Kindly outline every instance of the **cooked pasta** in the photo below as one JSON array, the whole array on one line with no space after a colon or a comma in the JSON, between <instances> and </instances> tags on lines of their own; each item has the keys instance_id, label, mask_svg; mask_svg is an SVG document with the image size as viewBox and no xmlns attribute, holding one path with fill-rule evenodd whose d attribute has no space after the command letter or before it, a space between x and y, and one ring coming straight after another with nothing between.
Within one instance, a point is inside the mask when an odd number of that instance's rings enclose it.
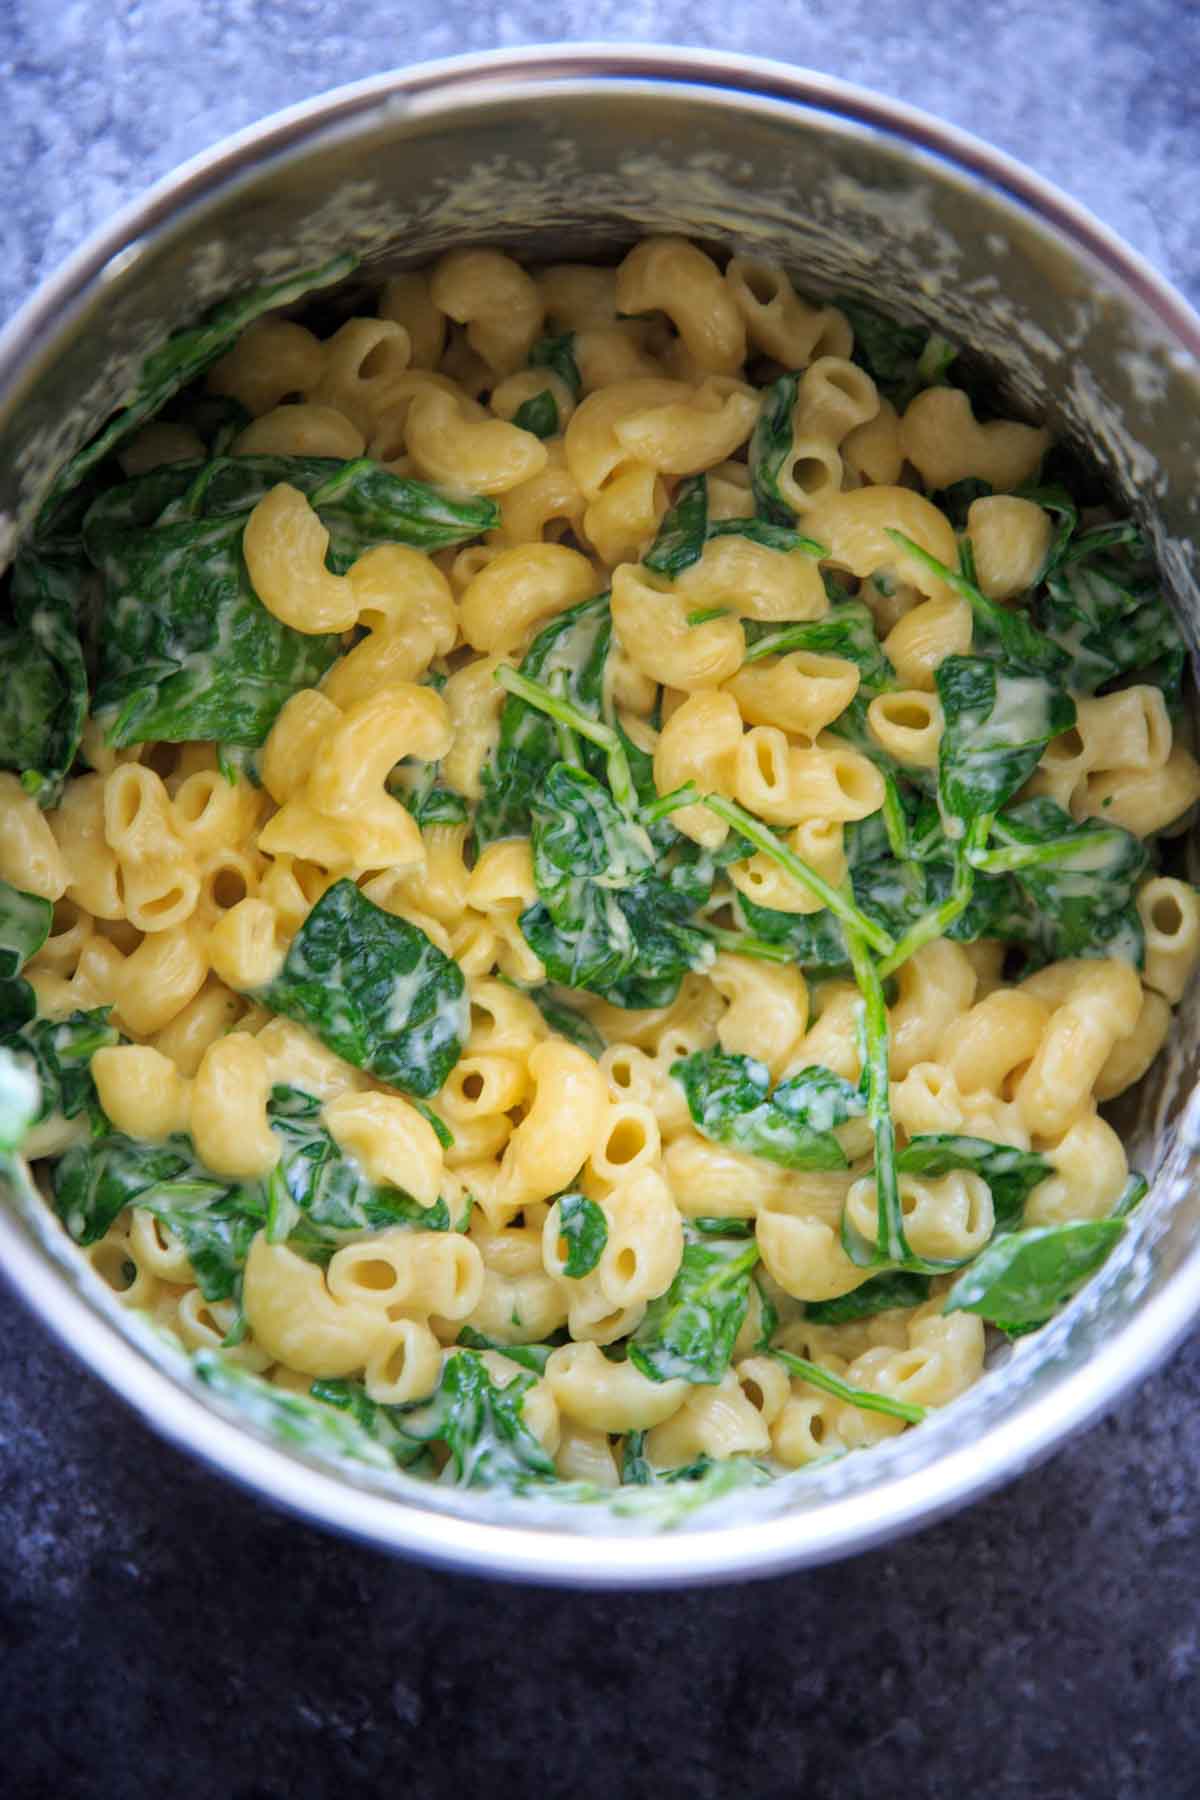
<instances>
[{"instance_id":1,"label":"cooked pasta","mask_svg":"<svg viewBox=\"0 0 1200 1800\"><path fill-rule=\"evenodd\" d=\"M175 1335L206 1379L251 1382L310 1442L468 1484L609 1491L733 1462L753 1473L796 1469L891 1437L962 1394L983 1371L987 1328L1014 1336L1043 1325L1107 1256L1146 1186L1099 1107L1142 1078L1200 957L1200 900L1174 850L1200 789L1181 715L1184 650L1136 529L1038 482L1050 435L1022 420L979 418L950 343L847 303L807 299L784 270L660 237L637 244L617 267L527 269L495 249L459 249L385 284L377 306L323 337L263 302L236 340L213 327L206 374L152 422L133 414L65 473L11 579L15 626L38 619L0 762L0 1149L23 1145L96 1278ZM98 585L106 609L91 683L75 631L76 600ZM76 477L95 463L108 476L81 510Z\"/></svg>"}]
</instances>

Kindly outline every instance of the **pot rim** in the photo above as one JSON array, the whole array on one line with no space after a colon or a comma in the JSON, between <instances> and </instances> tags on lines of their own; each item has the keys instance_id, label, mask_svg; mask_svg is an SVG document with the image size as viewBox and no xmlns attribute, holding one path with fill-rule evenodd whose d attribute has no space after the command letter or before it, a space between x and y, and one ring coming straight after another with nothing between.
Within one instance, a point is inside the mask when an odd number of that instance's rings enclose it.
<instances>
[{"instance_id":1,"label":"pot rim","mask_svg":"<svg viewBox=\"0 0 1200 1800\"><path fill-rule=\"evenodd\" d=\"M813 1509L756 1522L646 1536L565 1532L515 1524L491 1524L414 1505L405 1498L359 1488L275 1446L184 1388L60 1276L52 1259L5 1209L0 1209L0 1272L53 1332L161 1435L240 1484L298 1516L387 1550L468 1574L598 1588L677 1585L752 1577L835 1560L930 1523L1028 1469L1160 1363L1185 1335L1200 1310L1200 1244L1189 1251L1158 1292L1080 1366L1017 1412L929 1465ZM1027 209L1074 253L1092 256L1153 316L1181 355L1200 363L1200 317L1145 259L1083 207L1009 156L913 107L818 72L720 51L582 43L474 53L384 73L328 92L247 127L169 173L92 235L40 286L0 333L0 402L22 374L32 353L51 343L77 306L188 205L214 196L253 165L336 127L388 109L434 111L448 105L502 99L535 85L679 85L718 98L789 104L879 132L977 177Z\"/></svg>"}]
</instances>

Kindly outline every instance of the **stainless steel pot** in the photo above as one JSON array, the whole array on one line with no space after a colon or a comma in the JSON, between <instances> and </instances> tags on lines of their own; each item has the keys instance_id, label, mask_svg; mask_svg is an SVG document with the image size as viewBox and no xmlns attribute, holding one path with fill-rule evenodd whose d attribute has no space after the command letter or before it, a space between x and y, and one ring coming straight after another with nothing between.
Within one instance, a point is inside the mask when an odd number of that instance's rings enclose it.
<instances>
[{"instance_id":1,"label":"stainless steel pot","mask_svg":"<svg viewBox=\"0 0 1200 1800\"><path fill-rule=\"evenodd\" d=\"M0 339L0 564L57 465L119 402L144 353L226 291L350 247L371 273L420 263L452 243L495 242L528 259L612 253L647 231L676 231L783 262L806 289L859 292L901 316L938 322L1004 370L1011 396L1093 451L1151 531L1194 642L1200 609L1195 548L1200 507L1200 321L1146 264L1064 197L1001 155L913 110L818 75L720 55L600 46L463 58L365 82L284 113L186 166L100 232L38 293ZM1156 1175L1154 1190L1123 1250L1056 1323L1009 1354L970 1394L918 1430L865 1453L725 1498L669 1533L601 1507L505 1500L318 1464L212 1400L169 1349L126 1313L85 1267L26 1180L0 1211L0 1268L39 1317L165 1436L278 1504L387 1548L492 1576L603 1585L705 1582L831 1560L929 1522L1031 1465L1153 1367L1189 1329L1200 1303L1196 1004L1183 1007L1170 1051L1125 1120L1132 1158Z\"/></svg>"}]
</instances>

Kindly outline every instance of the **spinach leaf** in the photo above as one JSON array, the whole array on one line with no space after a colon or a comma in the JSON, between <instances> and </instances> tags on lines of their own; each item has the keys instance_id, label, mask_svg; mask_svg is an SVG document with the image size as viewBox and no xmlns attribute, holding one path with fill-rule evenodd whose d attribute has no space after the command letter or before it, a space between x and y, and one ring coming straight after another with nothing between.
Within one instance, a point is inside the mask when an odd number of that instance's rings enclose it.
<instances>
[{"instance_id":1,"label":"spinach leaf","mask_svg":"<svg viewBox=\"0 0 1200 1800\"><path fill-rule=\"evenodd\" d=\"M919 326L903 326L859 300L842 296L834 302L850 322L854 335L853 360L867 371L882 392L901 413L918 391L926 387L941 384L958 352L946 339Z\"/></svg>"},{"instance_id":2,"label":"spinach leaf","mask_svg":"<svg viewBox=\"0 0 1200 1800\"><path fill-rule=\"evenodd\" d=\"M652 546L643 559L644 566L673 579L700 559L708 533L708 496L706 475L700 474L681 481L673 504L663 518Z\"/></svg>"},{"instance_id":3,"label":"spinach leaf","mask_svg":"<svg viewBox=\"0 0 1200 1800\"><path fill-rule=\"evenodd\" d=\"M574 353L575 334L571 332L557 336L547 336L535 342L529 354L529 367L547 367L564 382L576 400L580 398L582 391L582 379Z\"/></svg>"},{"instance_id":4,"label":"spinach leaf","mask_svg":"<svg viewBox=\"0 0 1200 1800\"><path fill-rule=\"evenodd\" d=\"M835 606L820 620L756 630L752 624L747 631L751 640L744 661L748 663L798 650L842 658L855 664L860 669L860 692L870 699L896 685L895 673L878 640L874 618L864 603L856 600L847 600Z\"/></svg>"},{"instance_id":5,"label":"spinach leaf","mask_svg":"<svg viewBox=\"0 0 1200 1800\"><path fill-rule=\"evenodd\" d=\"M957 531L965 530L970 507L977 498L990 497L995 491L988 481L973 477L966 477L946 488L931 494L932 503L945 513Z\"/></svg>"},{"instance_id":6,"label":"spinach leaf","mask_svg":"<svg viewBox=\"0 0 1200 1800\"><path fill-rule=\"evenodd\" d=\"M179 1134L157 1144L132 1139L122 1133L111 1132L90 1142L70 1146L54 1169L55 1205L72 1237L83 1246L100 1240L125 1206L141 1205L161 1216L174 1216L194 1218L216 1205L223 1224L228 1222L230 1209L241 1211L242 1184L215 1176L197 1161L189 1138ZM246 1237L242 1258L248 1248L254 1226ZM263 1216L260 1204L258 1224Z\"/></svg>"},{"instance_id":7,"label":"spinach leaf","mask_svg":"<svg viewBox=\"0 0 1200 1800\"><path fill-rule=\"evenodd\" d=\"M718 1384L730 1363L733 1345L748 1310L753 1269L759 1258L757 1244L737 1238L686 1237L681 1264L668 1291L651 1302L628 1346L629 1359L645 1375L656 1382L677 1378L700 1384Z\"/></svg>"},{"instance_id":8,"label":"spinach leaf","mask_svg":"<svg viewBox=\"0 0 1200 1800\"><path fill-rule=\"evenodd\" d=\"M294 1087L279 1085L273 1089L267 1117L283 1145L281 1159L267 1179L267 1231L272 1242L289 1241L297 1250L306 1245L335 1247L352 1236L403 1224L434 1231L450 1230L449 1210L443 1198L427 1209L400 1188L371 1183L356 1162L344 1154L321 1122L322 1101Z\"/></svg>"},{"instance_id":9,"label":"spinach leaf","mask_svg":"<svg viewBox=\"0 0 1200 1800\"><path fill-rule=\"evenodd\" d=\"M206 464L168 465L108 491L91 506L84 521L84 542L107 587L106 618L94 711L115 714L107 732L110 743L215 738L229 744L259 744L281 706L296 688L315 685L339 651L338 637L297 632L263 608L252 586L241 549L245 522L253 507L280 481L304 491L331 535L327 563L343 574L362 552L381 543L399 542L428 552L490 529L499 519L495 502L455 499L426 484L397 477L370 461L265 456L216 459Z\"/></svg>"},{"instance_id":10,"label":"spinach leaf","mask_svg":"<svg viewBox=\"0 0 1200 1800\"><path fill-rule=\"evenodd\" d=\"M44 550L24 549L14 563L11 585L12 628L0 632L0 654L5 672L0 701L0 765L20 772L24 786L44 808L55 805L77 753L87 712L88 683L77 621L92 575L78 557L59 554L48 547Z\"/></svg>"},{"instance_id":11,"label":"spinach leaf","mask_svg":"<svg viewBox=\"0 0 1200 1800\"><path fill-rule=\"evenodd\" d=\"M602 1208L581 1193L568 1193L558 1200L560 1252L562 1241L567 1245L563 1272L566 1277L574 1279L586 1276L596 1267L607 1243L608 1236L607 1221Z\"/></svg>"},{"instance_id":12,"label":"spinach leaf","mask_svg":"<svg viewBox=\"0 0 1200 1800\"><path fill-rule=\"evenodd\" d=\"M557 996L549 986L526 990L553 1032L598 1059L607 1047L604 1038L586 1017Z\"/></svg>"},{"instance_id":13,"label":"spinach leaf","mask_svg":"<svg viewBox=\"0 0 1200 1800\"><path fill-rule=\"evenodd\" d=\"M389 782L389 790L410 812L421 828L434 825L456 825L466 823L470 816L469 806L465 798L453 790L430 783L411 789Z\"/></svg>"},{"instance_id":14,"label":"spinach leaf","mask_svg":"<svg viewBox=\"0 0 1200 1800\"><path fill-rule=\"evenodd\" d=\"M943 816L964 826L995 813L1032 774L1048 741L1075 723L1075 705L1067 694L1041 675L1005 674L996 663L980 657L948 656L937 668L935 679L945 722L939 753L939 791Z\"/></svg>"},{"instance_id":15,"label":"spinach leaf","mask_svg":"<svg viewBox=\"0 0 1200 1800\"><path fill-rule=\"evenodd\" d=\"M542 440L555 436L559 430L559 409L552 390L545 389L523 402L517 409L512 418L512 424L518 428L527 431Z\"/></svg>"},{"instance_id":16,"label":"spinach leaf","mask_svg":"<svg viewBox=\"0 0 1200 1800\"><path fill-rule=\"evenodd\" d=\"M829 554L828 547L790 528L781 526L757 517L735 517L711 522L707 531L707 540L736 536L745 538L761 547L787 554L800 550L813 557L823 557Z\"/></svg>"},{"instance_id":17,"label":"spinach leaf","mask_svg":"<svg viewBox=\"0 0 1200 1800\"><path fill-rule=\"evenodd\" d=\"M845 968L849 960L844 934L839 920L827 909L808 914L792 914L761 906L739 893L733 904L746 929L756 938L777 947L784 948L799 967L813 973L829 973Z\"/></svg>"},{"instance_id":18,"label":"spinach leaf","mask_svg":"<svg viewBox=\"0 0 1200 1800\"><path fill-rule=\"evenodd\" d=\"M960 572L949 568L901 532L889 528L886 535L971 604L973 616L973 655L997 661L1012 672L1062 678L1071 661L1067 652L1050 637L1037 630L1021 609L1006 607L988 597L969 579Z\"/></svg>"},{"instance_id":19,"label":"spinach leaf","mask_svg":"<svg viewBox=\"0 0 1200 1800\"><path fill-rule=\"evenodd\" d=\"M531 807L534 878L540 895L556 922L570 921L581 910L580 888L616 891L629 888L656 865L655 850L646 831L619 810L605 785L582 769L559 762L552 766Z\"/></svg>"},{"instance_id":20,"label":"spinach leaf","mask_svg":"<svg viewBox=\"0 0 1200 1800\"><path fill-rule=\"evenodd\" d=\"M1038 611L1041 625L1069 659L1068 685L1076 692L1089 694L1124 675L1140 671L1162 687L1173 710L1179 706L1186 653L1180 631L1141 538L1133 526L1124 522L1111 526L1101 526L1078 535L1050 569Z\"/></svg>"},{"instance_id":21,"label":"spinach leaf","mask_svg":"<svg viewBox=\"0 0 1200 1800\"><path fill-rule=\"evenodd\" d=\"M857 1388L826 1368L788 1350L770 1350L769 1354L791 1374L839 1400L846 1406L856 1406L861 1413L882 1413L888 1418L902 1418L910 1426L918 1426L925 1417L925 1409L913 1400L894 1400L889 1393L877 1393L871 1388Z\"/></svg>"},{"instance_id":22,"label":"spinach leaf","mask_svg":"<svg viewBox=\"0 0 1200 1800\"><path fill-rule=\"evenodd\" d=\"M755 1058L713 1050L698 1051L672 1064L671 1074L683 1085L693 1122L704 1136L788 1169L831 1170L847 1168L848 1160L835 1134L836 1127L866 1111L862 1094L828 1068L814 1066L779 1084L771 1093L769 1068Z\"/></svg>"},{"instance_id":23,"label":"spinach leaf","mask_svg":"<svg viewBox=\"0 0 1200 1800\"><path fill-rule=\"evenodd\" d=\"M473 824L480 849L502 837L529 834L533 800L561 753L555 722L543 712L511 692L503 703L498 748L483 770L481 795ZM592 719L600 719L604 672L611 636L609 599L606 593L573 606L553 619L534 639L520 666L521 676L544 683ZM583 752L586 766L595 773L603 761L588 745Z\"/></svg>"},{"instance_id":24,"label":"spinach leaf","mask_svg":"<svg viewBox=\"0 0 1200 1800\"><path fill-rule=\"evenodd\" d=\"M87 1011L77 1011L60 1020L32 1018L17 1031L3 1036L2 1045L37 1074L42 1098L38 1121L57 1115L70 1119L93 1107L97 1116L102 1119L89 1067L91 1058L98 1049L118 1044L120 1034L108 1023L109 1007Z\"/></svg>"},{"instance_id":25,"label":"spinach leaf","mask_svg":"<svg viewBox=\"0 0 1200 1800\"><path fill-rule=\"evenodd\" d=\"M655 1476L644 1451L646 1432L642 1430L629 1433L623 1438L620 1475L622 1485L645 1486L654 1484Z\"/></svg>"},{"instance_id":26,"label":"spinach leaf","mask_svg":"<svg viewBox=\"0 0 1200 1800\"><path fill-rule=\"evenodd\" d=\"M523 1420L523 1400L537 1379L532 1373L518 1375L502 1385L496 1385L479 1355L459 1348L446 1356L438 1389L429 1401L409 1407L389 1409L403 1434L421 1444L438 1442L448 1450L456 1484L466 1487L503 1487L519 1489L535 1478L553 1478L554 1463Z\"/></svg>"},{"instance_id":27,"label":"spinach leaf","mask_svg":"<svg viewBox=\"0 0 1200 1800\"><path fill-rule=\"evenodd\" d=\"M18 978L24 965L44 945L54 915L51 901L23 892L0 879L0 1037L10 1030L23 1024L35 1015L36 1005L32 988Z\"/></svg>"},{"instance_id":28,"label":"spinach leaf","mask_svg":"<svg viewBox=\"0 0 1200 1800\"><path fill-rule=\"evenodd\" d=\"M468 1325L464 1325L460 1330L457 1342L462 1348L497 1351L512 1361L538 1375L543 1375L554 1346L551 1342L523 1345L508 1345L489 1338Z\"/></svg>"},{"instance_id":29,"label":"spinach leaf","mask_svg":"<svg viewBox=\"0 0 1200 1800\"><path fill-rule=\"evenodd\" d=\"M423 1097L437 1093L457 1061L468 1032L469 1013L464 976L456 961L444 955L416 926L377 907L347 878L334 883L313 907L290 946L280 973L255 996L261 1004L306 1026L339 1056L386 1082Z\"/></svg>"},{"instance_id":30,"label":"spinach leaf","mask_svg":"<svg viewBox=\"0 0 1200 1800\"><path fill-rule=\"evenodd\" d=\"M10 1048L0 1045L0 1171L11 1156L19 1150L29 1127L34 1121L40 1105L40 1090L34 1073L15 1056Z\"/></svg>"},{"instance_id":31,"label":"spinach leaf","mask_svg":"<svg viewBox=\"0 0 1200 1800\"><path fill-rule=\"evenodd\" d=\"M242 519L169 523L139 532L92 534L88 544L106 583L107 599L94 711L103 717L108 742L118 747L151 740L180 741L215 739L234 745L257 745L264 740L280 708L297 688L315 686L338 653L339 641L334 635L311 636L294 631L265 609L252 588L241 549Z\"/></svg>"},{"instance_id":32,"label":"spinach leaf","mask_svg":"<svg viewBox=\"0 0 1200 1800\"><path fill-rule=\"evenodd\" d=\"M748 456L752 487L759 516L771 523L787 527L795 525L795 515L779 491L779 478L793 449L793 417L800 377L798 373L783 374L763 392L759 416L749 443Z\"/></svg>"},{"instance_id":33,"label":"spinach leaf","mask_svg":"<svg viewBox=\"0 0 1200 1800\"><path fill-rule=\"evenodd\" d=\"M1029 1192L1054 1173L1052 1164L1038 1153L963 1135L935 1133L915 1135L895 1159L898 1173L935 1178L960 1169L981 1175L991 1189L997 1232L1009 1231L1020 1225Z\"/></svg>"},{"instance_id":34,"label":"spinach leaf","mask_svg":"<svg viewBox=\"0 0 1200 1800\"><path fill-rule=\"evenodd\" d=\"M1079 823L1048 797L1040 796L1007 808L997 816L992 829L993 847L970 855L976 869L1012 878L1023 897L1026 938L1036 941L1046 961L1088 956L1122 956L1140 967L1144 952L1144 931L1136 903L1136 889L1149 860L1145 845L1129 831L1090 820ZM1005 931L1005 938L1022 933Z\"/></svg>"},{"instance_id":35,"label":"spinach leaf","mask_svg":"<svg viewBox=\"0 0 1200 1800\"><path fill-rule=\"evenodd\" d=\"M625 1007L651 1007L670 1003L686 969L708 965L714 953L703 932L687 923L698 902L694 865L686 862L663 877L653 872L657 855L649 834L616 804L603 784L581 769L556 762L531 800L533 864L540 899L520 916L521 931L544 965L549 979L567 987L588 988Z\"/></svg>"},{"instance_id":36,"label":"spinach leaf","mask_svg":"<svg viewBox=\"0 0 1200 1800\"><path fill-rule=\"evenodd\" d=\"M907 1402L852 1385L820 1365L781 1349L773 1349L768 1353L786 1367L791 1374L840 1401L862 1410L898 1418L910 1423L919 1423L926 1417L926 1409L915 1402Z\"/></svg>"},{"instance_id":37,"label":"spinach leaf","mask_svg":"<svg viewBox=\"0 0 1200 1800\"><path fill-rule=\"evenodd\" d=\"M805 1303L804 1318L816 1324L834 1326L857 1321L887 1310L912 1308L922 1304L929 1298L930 1278L925 1275L898 1270L876 1276L851 1292L830 1300Z\"/></svg>"},{"instance_id":38,"label":"spinach leaf","mask_svg":"<svg viewBox=\"0 0 1200 1800\"><path fill-rule=\"evenodd\" d=\"M59 472L39 517L39 533L55 526L62 499L119 444L232 347L249 325L266 312L292 304L313 290L341 281L356 268L357 258L344 253L315 268L300 271L271 284L258 287L219 303L196 325L174 334L144 361L132 399L89 444L75 454Z\"/></svg>"},{"instance_id":39,"label":"spinach leaf","mask_svg":"<svg viewBox=\"0 0 1200 1800\"><path fill-rule=\"evenodd\" d=\"M361 1381L339 1378L313 1381L310 1391L312 1399L345 1416L347 1423L351 1421L383 1449L393 1464L431 1475L437 1473L426 1446L404 1432L400 1409L371 1401Z\"/></svg>"},{"instance_id":40,"label":"spinach leaf","mask_svg":"<svg viewBox=\"0 0 1200 1800\"><path fill-rule=\"evenodd\" d=\"M1104 1262L1125 1228L1123 1219L1108 1218L1026 1229L997 1237L959 1277L947 1296L943 1311L969 1310L1007 1331L1024 1331L1045 1323Z\"/></svg>"}]
</instances>

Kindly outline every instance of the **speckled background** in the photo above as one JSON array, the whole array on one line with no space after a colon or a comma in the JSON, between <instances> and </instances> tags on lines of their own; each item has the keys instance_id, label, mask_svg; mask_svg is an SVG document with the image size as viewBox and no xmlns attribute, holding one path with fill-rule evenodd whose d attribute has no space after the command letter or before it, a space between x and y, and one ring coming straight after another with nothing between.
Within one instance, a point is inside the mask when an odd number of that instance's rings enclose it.
<instances>
[{"instance_id":1,"label":"speckled background","mask_svg":"<svg viewBox=\"0 0 1200 1800\"><path fill-rule=\"evenodd\" d=\"M503 1588L395 1564L270 1514L159 1444L3 1294L0 1301L0 1793L13 1799L350 1800L395 1792L473 1797L851 1800L861 1794L1183 1800L1200 1794L1200 1346L1194 1341L1108 1420L1008 1491L902 1545L833 1568L753 1586L665 1596L579 1596ZM175 163L270 110L390 65L471 49L558 39L681 41L769 54L857 80L927 107L1018 155L1089 205L1196 299L1200 299L1197 158L1200 14L1190 0L1064 0L1058 6L934 0L908 14L881 0L763 7L580 0L566 6L318 0L0 0L0 321L93 226Z\"/></svg>"}]
</instances>

